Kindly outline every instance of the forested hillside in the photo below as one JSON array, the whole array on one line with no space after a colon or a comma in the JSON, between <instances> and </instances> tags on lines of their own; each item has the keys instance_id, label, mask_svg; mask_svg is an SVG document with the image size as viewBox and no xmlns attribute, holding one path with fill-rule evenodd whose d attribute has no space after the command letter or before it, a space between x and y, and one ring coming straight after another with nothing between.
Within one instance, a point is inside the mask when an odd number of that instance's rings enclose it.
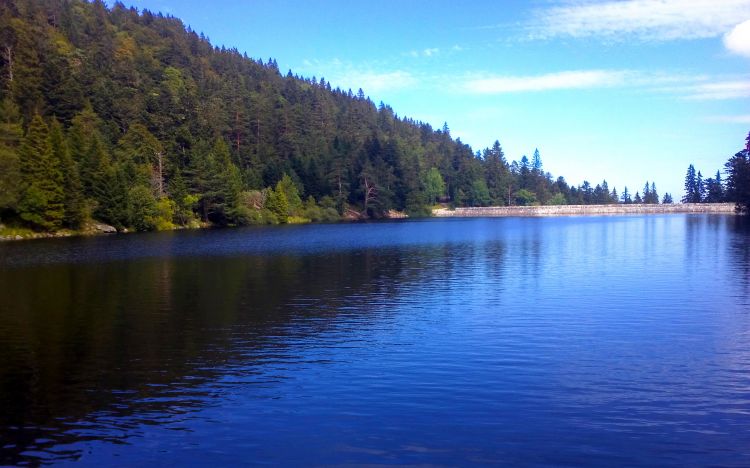
<instances>
[{"instance_id":1,"label":"forested hillside","mask_svg":"<svg viewBox=\"0 0 750 468\"><path fill-rule=\"evenodd\" d=\"M388 105L374 103L361 91L335 89L323 78L304 78L279 71L275 60L255 60L233 49L215 48L204 36L186 28L179 19L95 1L71 0L3 0L0 9L0 219L40 230L77 229L93 218L123 229L168 229L177 225L275 223L383 216L392 209L420 215L438 200L456 205L617 202L618 196L605 185L573 187L543 171L539 152L508 164L499 143L479 153L451 136L447 125L440 129L397 115Z\"/></svg>"}]
</instances>

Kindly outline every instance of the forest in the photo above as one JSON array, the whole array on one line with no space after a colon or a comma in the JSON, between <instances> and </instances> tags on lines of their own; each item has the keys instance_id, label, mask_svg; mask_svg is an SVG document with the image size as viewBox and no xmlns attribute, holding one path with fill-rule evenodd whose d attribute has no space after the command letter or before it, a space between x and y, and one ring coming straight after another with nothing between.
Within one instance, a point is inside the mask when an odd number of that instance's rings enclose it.
<instances>
[{"instance_id":1,"label":"forest","mask_svg":"<svg viewBox=\"0 0 750 468\"><path fill-rule=\"evenodd\" d=\"M544 171L539 151L509 163L499 142L479 152L452 135L447 123L440 128L402 116L382 102L376 105L363 91L335 88L322 77L304 77L280 71L275 59L254 59L235 49L213 47L207 37L189 29L177 18L115 4L109 9L101 0L5 0L0 7L0 222L41 231L78 230L95 219L121 230L161 230L184 226L266 224L377 218L403 212L411 216L429 215L435 203L464 206L562 204L660 203L655 183L650 182L633 196L626 187L620 195L604 181L593 187L588 181L576 187ZM661 201L671 203L671 195L665 194Z\"/></svg>"}]
</instances>

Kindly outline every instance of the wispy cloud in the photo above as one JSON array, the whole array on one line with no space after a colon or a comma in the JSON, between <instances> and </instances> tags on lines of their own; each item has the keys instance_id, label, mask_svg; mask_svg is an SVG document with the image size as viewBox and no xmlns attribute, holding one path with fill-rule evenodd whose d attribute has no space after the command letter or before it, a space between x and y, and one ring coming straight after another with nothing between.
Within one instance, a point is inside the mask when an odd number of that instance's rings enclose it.
<instances>
[{"instance_id":1,"label":"wispy cloud","mask_svg":"<svg viewBox=\"0 0 750 468\"><path fill-rule=\"evenodd\" d=\"M407 53L408 56L416 58L423 57L431 57L439 55L441 51L439 48L428 48L421 50L413 50Z\"/></svg>"},{"instance_id":2,"label":"wispy cloud","mask_svg":"<svg viewBox=\"0 0 750 468\"><path fill-rule=\"evenodd\" d=\"M717 37L721 36L740 22L750 19L750 0L631 0L596 2L589 0L584 0L537 10L528 27L529 37L539 39L562 37L582 38L587 37L599 37L614 40L634 38L647 41L664 41L680 39L695 39Z\"/></svg>"},{"instance_id":3,"label":"wispy cloud","mask_svg":"<svg viewBox=\"0 0 750 468\"><path fill-rule=\"evenodd\" d=\"M661 72L647 72L632 70L597 70L587 70L565 71L536 75L487 75L466 77L462 80L461 91L484 95L567 90L590 90L604 88L632 89L641 92L669 95L682 99L693 100L718 100L741 99L750 97L750 78L739 76L717 76L686 74L673 74Z\"/></svg>"},{"instance_id":4,"label":"wispy cloud","mask_svg":"<svg viewBox=\"0 0 750 468\"><path fill-rule=\"evenodd\" d=\"M744 115L725 115L711 116L705 119L711 122L727 123L744 124L750 124L750 114L746 114Z\"/></svg>"},{"instance_id":5,"label":"wispy cloud","mask_svg":"<svg viewBox=\"0 0 750 468\"><path fill-rule=\"evenodd\" d=\"M725 46L729 51L739 55L750 57L750 19L739 24L723 37Z\"/></svg>"},{"instance_id":6,"label":"wispy cloud","mask_svg":"<svg viewBox=\"0 0 750 468\"><path fill-rule=\"evenodd\" d=\"M327 62L312 60L304 60L301 72L305 75L315 75L325 77L328 82L343 89L349 89L356 90L361 88L367 93L378 93L408 88L417 85L420 81L412 72L401 69L390 69L378 64L364 64L356 65L335 59Z\"/></svg>"},{"instance_id":7,"label":"wispy cloud","mask_svg":"<svg viewBox=\"0 0 750 468\"><path fill-rule=\"evenodd\" d=\"M497 94L542 91L570 89L598 88L615 86L623 83L626 73L621 71L589 70L587 71L566 71L533 76L496 76L471 79L465 82L464 89L472 93L481 94Z\"/></svg>"},{"instance_id":8,"label":"wispy cloud","mask_svg":"<svg viewBox=\"0 0 750 468\"><path fill-rule=\"evenodd\" d=\"M416 85L419 81L412 73L402 70L386 71L384 72L351 70L336 78L344 83L349 83L348 87L360 87L367 92L380 92L388 90L394 90L406 88Z\"/></svg>"},{"instance_id":9,"label":"wispy cloud","mask_svg":"<svg viewBox=\"0 0 750 468\"><path fill-rule=\"evenodd\" d=\"M750 79L742 80L718 81L703 83L683 88L678 88L674 91L684 93L686 99L693 100L722 100L750 98Z\"/></svg>"}]
</instances>

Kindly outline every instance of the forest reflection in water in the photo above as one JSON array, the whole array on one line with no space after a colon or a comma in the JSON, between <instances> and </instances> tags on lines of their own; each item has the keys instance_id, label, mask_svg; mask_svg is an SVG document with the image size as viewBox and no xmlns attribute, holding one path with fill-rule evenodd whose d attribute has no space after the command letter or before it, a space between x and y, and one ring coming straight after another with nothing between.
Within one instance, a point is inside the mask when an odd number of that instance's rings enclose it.
<instances>
[{"instance_id":1,"label":"forest reflection in water","mask_svg":"<svg viewBox=\"0 0 750 468\"><path fill-rule=\"evenodd\" d=\"M389 460L436 463L533 460L644 463L662 455L664 464L684 462L680 452L690 446L706 461L734 462L750 444L746 390L750 368L748 302L750 259L747 221L731 216L636 217L438 221L134 236L108 240L46 241L0 248L0 282L4 290L0 313L0 431L2 464L68 460L141 462L253 459L280 462L362 463ZM306 434L313 442L285 451L282 447ZM197 446L178 455L189 442Z\"/></svg>"}]
</instances>

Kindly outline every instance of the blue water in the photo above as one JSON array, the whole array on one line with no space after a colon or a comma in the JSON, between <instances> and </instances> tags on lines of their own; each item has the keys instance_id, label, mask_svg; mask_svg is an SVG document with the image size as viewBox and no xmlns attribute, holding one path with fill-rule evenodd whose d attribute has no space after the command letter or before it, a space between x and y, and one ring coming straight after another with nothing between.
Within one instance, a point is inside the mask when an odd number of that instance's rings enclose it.
<instances>
[{"instance_id":1,"label":"blue water","mask_svg":"<svg viewBox=\"0 0 750 468\"><path fill-rule=\"evenodd\" d=\"M118 466L275 464L292 465L387 464L476 465L495 463L530 465L748 466L750 458L750 222L734 216L670 215L660 216L473 219L235 229L0 244L0 464L75 463Z\"/></svg>"}]
</instances>

